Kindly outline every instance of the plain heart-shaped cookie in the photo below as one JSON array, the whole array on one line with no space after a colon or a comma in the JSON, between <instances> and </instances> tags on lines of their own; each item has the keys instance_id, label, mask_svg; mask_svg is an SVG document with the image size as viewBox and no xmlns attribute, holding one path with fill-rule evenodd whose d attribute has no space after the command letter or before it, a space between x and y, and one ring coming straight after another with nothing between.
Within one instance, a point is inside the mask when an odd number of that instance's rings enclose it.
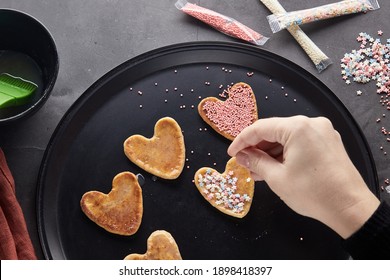
<instances>
[{"instance_id":1,"label":"plain heart-shaped cookie","mask_svg":"<svg viewBox=\"0 0 390 280\"><path fill-rule=\"evenodd\" d=\"M97 191L90 191L84 194L80 202L81 208L88 218L109 232L128 236L136 233L141 223L143 214L143 203L142 190L135 175L130 172L122 172L115 176L112 183L112 190L107 194Z\"/></svg>"},{"instance_id":2,"label":"plain heart-shaped cookie","mask_svg":"<svg viewBox=\"0 0 390 280\"><path fill-rule=\"evenodd\" d=\"M130 160L144 170L163 179L176 179L181 173L183 169L185 161L185 148L184 139L180 125L172 118L166 117L159 120L156 124L154 130L154 134L152 138L146 138L141 135L133 135L126 139L124 143L124 153Z\"/></svg>"},{"instance_id":3,"label":"plain heart-shaped cookie","mask_svg":"<svg viewBox=\"0 0 390 280\"><path fill-rule=\"evenodd\" d=\"M226 214L239 218L243 218L249 212L254 194L254 181L250 175L250 171L244 167L238 164L235 157L233 157L227 162L225 170L222 174L212 168L204 167L197 171L194 178L195 185L203 197L214 207Z\"/></svg>"},{"instance_id":4,"label":"plain heart-shaped cookie","mask_svg":"<svg viewBox=\"0 0 390 280\"><path fill-rule=\"evenodd\" d=\"M252 88L246 83L241 82L235 84L223 92L222 95L228 94L227 100L223 101L215 97L207 97L200 102L198 106L198 111L201 118L220 134L230 140L232 140L246 127L255 122L258 118L258 113L256 99Z\"/></svg>"},{"instance_id":5,"label":"plain heart-shaped cookie","mask_svg":"<svg viewBox=\"0 0 390 280\"><path fill-rule=\"evenodd\" d=\"M147 241L147 250L145 254L130 254L125 257L125 260L182 260L179 249L174 239L170 233L166 231L162 230L157 230L151 234Z\"/></svg>"}]
</instances>

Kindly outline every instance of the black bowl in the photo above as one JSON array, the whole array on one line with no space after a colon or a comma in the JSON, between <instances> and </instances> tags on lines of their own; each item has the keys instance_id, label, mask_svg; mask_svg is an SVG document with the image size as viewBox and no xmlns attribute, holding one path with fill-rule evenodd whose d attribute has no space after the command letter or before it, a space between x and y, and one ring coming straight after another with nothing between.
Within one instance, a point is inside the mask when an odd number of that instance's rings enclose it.
<instances>
[{"instance_id":1,"label":"black bowl","mask_svg":"<svg viewBox=\"0 0 390 280\"><path fill-rule=\"evenodd\" d=\"M59 65L59 61L57 49L53 38L47 28L35 18L25 13L19 11L8 9L0 9L0 35L2 39L0 41L0 51L10 51L20 53L29 57L35 62L41 71L42 82L42 86L41 90L37 91L37 95L26 104L4 109L0 109L0 124L8 123L28 116L37 111L47 100L53 88L58 75Z\"/></svg>"}]
</instances>

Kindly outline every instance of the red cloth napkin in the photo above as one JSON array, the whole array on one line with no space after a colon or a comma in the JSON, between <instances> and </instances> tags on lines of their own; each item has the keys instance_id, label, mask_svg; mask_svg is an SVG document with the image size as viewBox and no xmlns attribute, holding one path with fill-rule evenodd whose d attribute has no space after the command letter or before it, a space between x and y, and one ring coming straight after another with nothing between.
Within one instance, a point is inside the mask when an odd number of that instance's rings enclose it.
<instances>
[{"instance_id":1,"label":"red cloth napkin","mask_svg":"<svg viewBox=\"0 0 390 280\"><path fill-rule=\"evenodd\" d=\"M26 224L22 210L17 200L15 192L15 182L9 169L2 149L0 147L0 259L3 260L9 259L13 260L20 259L36 259L36 257L34 249L28 233Z\"/></svg>"}]
</instances>

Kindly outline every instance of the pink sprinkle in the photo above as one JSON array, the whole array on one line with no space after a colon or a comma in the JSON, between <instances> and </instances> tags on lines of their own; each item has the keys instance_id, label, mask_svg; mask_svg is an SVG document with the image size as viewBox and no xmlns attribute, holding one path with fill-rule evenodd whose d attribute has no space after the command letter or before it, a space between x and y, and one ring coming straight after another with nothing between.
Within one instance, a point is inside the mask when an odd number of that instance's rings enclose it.
<instances>
[{"instance_id":1,"label":"pink sprinkle","mask_svg":"<svg viewBox=\"0 0 390 280\"><path fill-rule=\"evenodd\" d=\"M382 36L383 35L383 31L381 30L379 30L378 33L379 36Z\"/></svg>"}]
</instances>

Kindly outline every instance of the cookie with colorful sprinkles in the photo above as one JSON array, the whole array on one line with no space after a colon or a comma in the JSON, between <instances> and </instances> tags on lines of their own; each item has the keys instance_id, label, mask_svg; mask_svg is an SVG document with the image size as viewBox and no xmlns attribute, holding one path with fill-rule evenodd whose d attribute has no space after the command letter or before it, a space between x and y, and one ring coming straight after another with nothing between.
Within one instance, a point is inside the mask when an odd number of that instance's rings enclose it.
<instances>
[{"instance_id":1,"label":"cookie with colorful sprinkles","mask_svg":"<svg viewBox=\"0 0 390 280\"><path fill-rule=\"evenodd\" d=\"M242 218L246 216L250 209L254 193L254 180L251 178L249 170L238 164L235 157L233 157L227 162L225 170L222 174L212 168L206 167L201 168L195 173L194 181L197 188L203 197L214 207L220 211L228 215L239 218Z\"/></svg>"},{"instance_id":2,"label":"cookie with colorful sprinkles","mask_svg":"<svg viewBox=\"0 0 390 280\"><path fill-rule=\"evenodd\" d=\"M249 85L243 82L239 82L225 90L220 96L227 96L226 100L221 100L215 97L208 97L203 99L198 106L198 112L202 119L208 124L217 132L226 138L232 140L246 127L255 122L258 118L258 112L256 100L253 90Z\"/></svg>"}]
</instances>

